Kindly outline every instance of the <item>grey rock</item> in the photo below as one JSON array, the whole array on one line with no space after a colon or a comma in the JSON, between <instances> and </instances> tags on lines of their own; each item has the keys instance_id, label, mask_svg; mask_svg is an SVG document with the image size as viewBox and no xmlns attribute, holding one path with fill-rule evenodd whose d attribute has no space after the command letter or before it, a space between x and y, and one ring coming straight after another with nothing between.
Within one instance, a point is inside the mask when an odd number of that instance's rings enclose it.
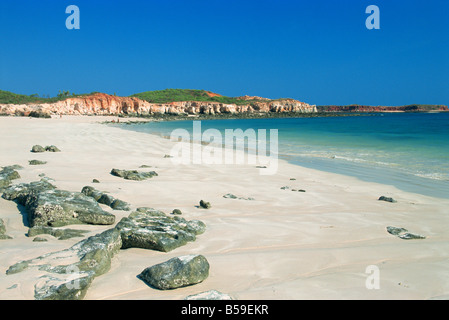
<instances>
[{"instance_id":1,"label":"grey rock","mask_svg":"<svg viewBox=\"0 0 449 320\"><path fill-rule=\"evenodd\" d=\"M38 225L45 225L57 227L72 224L83 224L110 225L115 222L115 216L101 209L95 200L80 193L54 189L35 194L31 193L27 198L25 206L28 214L28 221L31 227Z\"/></svg>"},{"instance_id":2,"label":"grey rock","mask_svg":"<svg viewBox=\"0 0 449 320\"><path fill-rule=\"evenodd\" d=\"M6 228L3 220L1 218L0 221L0 240L2 240L13 239L10 236L6 235Z\"/></svg>"},{"instance_id":3,"label":"grey rock","mask_svg":"<svg viewBox=\"0 0 449 320\"><path fill-rule=\"evenodd\" d=\"M61 150L57 147L53 145L49 146L47 146L45 147L45 151L52 152L61 152Z\"/></svg>"},{"instance_id":4,"label":"grey rock","mask_svg":"<svg viewBox=\"0 0 449 320\"><path fill-rule=\"evenodd\" d=\"M96 201L99 203L104 204L110 207L115 210L119 210L128 211L130 210L130 206L127 202L117 199L110 195L104 192L99 191L94 188L90 186L86 186L82 189L81 193L85 194L86 196L91 197Z\"/></svg>"},{"instance_id":5,"label":"grey rock","mask_svg":"<svg viewBox=\"0 0 449 320\"><path fill-rule=\"evenodd\" d=\"M203 200L201 200L200 203L200 207L205 208L203 209L207 209L211 208L211 204L210 203Z\"/></svg>"},{"instance_id":6,"label":"grey rock","mask_svg":"<svg viewBox=\"0 0 449 320\"><path fill-rule=\"evenodd\" d=\"M206 258L201 255L189 255L173 258L163 263L155 265L144 270L137 276L142 280L149 285L160 290L168 290L193 285L204 281L209 276L209 264Z\"/></svg>"},{"instance_id":7,"label":"grey rock","mask_svg":"<svg viewBox=\"0 0 449 320\"><path fill-rule=\"evenodd\" d=\"M4 190L2 197L7 200L13 201L17 201L20 205L25 205L27 200L28 196L32 193L36 194L44 191L56 189L54 185L50 183L48 178L43 178L39 181L28 183L24 183L18 184L11 186Z\"/></svg>"},{"instance_id":8,"label":"grey rock","mask_svg":"<svg viewBox=\"0 0 449 320\"><path fill-rule=\"evenodd\" d=\"M34 145L31 150L31 152L36 153L40 153L45 152L45 148L40 145Z\"/></svg>"},{"instance_id":9,"label":"grey rock","mask_svg":"<svg viewBox=\"0 0 449 320\"><path fill-rule=\"evenodd\" d=\"M34 295L36 300L79 300L83 298L94 278L107 272L110 268L112 257L121 249L121 240L120 233L115 229L110 229L101 233L83 240L74 245L68 249L43 255L33 259L19 262L9 267L5 274L9 275L25 272L36 268L46 274L40 277L35 285L35 290ZM26 280L26 273L20 278Z\"/></svg>"},{"instance_id":10,"label":"grey rock","mask_svg":"<svg viewBox=\"0 0 449 320\"><path fill-rule=\"evenodd\" d=\"M178 216L169 217L163 212L150 208L138 208L137 210L121 220L116 226L122 236L123 249L132 248L141 248L167 252L186 244L191 241L195 241L197 235L204 233L206 227L203 222L196 220L188 221Z\"/></svg>"},{"instance_id":11,"label":"grey rock","mask_svg":"<svg viewBox=\"0 0 449 320\"><path fill-rule=\"evenodd\" d=\"M0 172L0 189L6 188L7 187L11 185L12 181L12 180L19 179L21 178L19 173L16 171L20 166L11 166L3 167L1 171Z\"/></svg>"},{"instance_id":12,"label":"grey rock","mask_svg":"<svg viewBox=\"0 0 449 320\"><path fill-rule=\"evenodd\" d=\"M190 295L185 298L184 300L233 300L233 299L230 295L214 290L209 290L211 291L202 292L194 295Z\"/></svg>"},{"instance_id":13,"label":"grey rock","mask_svg":"<svg viewBox=\"0 0 449 320\"><path fill-rule=\"evenodd\" d=\"M384 201L392 203L396 203L397 201L394 199L390 197L382 196L377 200L382 201Z\"/></svg>"},{"instance_id":14,"label":"grey rock","mask_svg":"<svg viewBox=\"0 0 449 320\"><path fill-rule=\"evenodd\" d=\"M48 240L44 238L40 237L35 237L33 240L33 242L47 242Z\"/></svg>"},{"instance_id":15,"label":"grey rock","mask_svg":"<svg viewBox=\"0 0 449 320\"><path fill-rule=\"evenodd\" d=\"M100 181L96 179L94 179L93 178L92 183L100 183Z\"/></svg>"},{"instance_id":16,"label":"grey rock","mask_svg":"<svg viewBox=\"0 0 449 320\"><path fill-rule=\"evenodd\" d=\"M126 202L122 200L116 199L115 199L110 206L113 210L131 211L130 205Z\"/></svg>"},{"instance_id":17,"label":"grey rock","mask_svg":"<svg viewBox=\"0 0 449 320\"><path fill-rule=\"evenodd\" d=\"M123 178L127 180L131 180L140 181L152 178L153 177L158 175L155 171L145 172L140 172L136 170L128 170L112 169L111 172L112 175Z\"/></svg>"},{"instance_id":18,"label":"grey rock","mask_svg":"<svg viewBox=\"0 0 449 320\"><path fill-rule=\"evenodd\" d=\"M408 229L389 226L385 229L387 229L387 232L404 240L409 240L426 239L426 237L421 235L410 233L406 230Z\"/></svg>"},{"instance_id":19,"label":"grey rock","mask_svg":"<svg viewBox=\"0 0 449 320\"><path fill-rule=\"evenodd\" d=\"M47 163L46 161L36 160L30 160L29 163L29 165L43 165Z\"/></svg>"},{"instance_id":20,"label":"grey rock","mask_svg":"<svg viewBox=\"0 0 449 320\"><path fill-rule=\"evenodd\" d=\"M248 200L255 200L254 198L250 197L244 198L246 197L239 197L233 194L228 193L223 196L223 198L231 199Z\"/></svg>"},{"instance_id":21,"label":"grey rock","mask_svg":"<svg viewBox=\"0 0 449 320\"><path fill-rule=\"evenodd\" d=\"M173 215L182 215L182 211L179 209L174 209L172 212Z\"/></svg>"},{"instance_id":22,"label":"grey rock","mask_svg":"<svg viewBox=\"0 0 449 320\"><path fill-rule=\"evenodd\" d=\"M68 229L64 229L56 228L45 226L36 226L29 229L27 235L29 237L34 237L38 235L44 234L48 234L54 237L58 238L58 240L64 240L76 237L83 237L88 231L84 230Z\"/></svg>"},{"instance_id":23,"label":"grey rock","mask_svg":"<svg viewBox=\"0 0 449 320\"><path fill-rule=\"evenodd\" d=\"M27 184L21 184L12 186L6 189L2 197L8 200L14 200L25 206L30 227L39 226L49 226L58 227L70 224L88 224L109 225L115 223L115 216L101 209L97 202L93 199L81 193L58 190L46 179L41 179L40 181Z\"/></svg>"}]
</instances>

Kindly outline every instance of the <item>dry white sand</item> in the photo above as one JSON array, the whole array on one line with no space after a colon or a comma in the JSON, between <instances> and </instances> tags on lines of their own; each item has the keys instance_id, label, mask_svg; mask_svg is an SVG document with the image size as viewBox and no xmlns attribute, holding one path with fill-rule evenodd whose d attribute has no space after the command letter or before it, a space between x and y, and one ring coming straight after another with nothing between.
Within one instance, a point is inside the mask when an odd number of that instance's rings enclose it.
<instances>
[{"instance_id":1,"label":"dry white sand","mask_svg":"<svg viewBox=\"0 0 449 320\"><path fill-rule=\"evenodd\" d=\"M277 175L261 175L255 165L175 165L166 155L175 143L159 137L98 124L106 117L72 117L36 119L0 117L0 166L19 164L25 168L20 171L21 178L14 183L36 181L40 173L45 173L61 189L79 191L95 178L102 182L94 187L132 204L134 208L143 206L152 207L168 213L177 208L182 210L184 218L203 220L208 228L197 240L168 253L139 249L123 250L113 258L111 270L93 281L85 299L182 299L189 295L213 289L226 293L237 299L422 299L449 297L449 201L403 192L391 186L365 182L352 177L311 170L280 161ZM23 280L20 275L5 275L7 268L17 262L69 247L81 239L77 238L60 241L46 234L47 242L34 242L26 236L27 228L15 203L0 198L0 216L6 223L7 232L13 239L0 241L0 299L33 299L33 282ZM145 268L183 254L203 254L210 262L210 275L203 283L170 291L152 289L136 277ZM153 165L159 176L146 181L128 181L110 175L111 168L136 169L142 164ZM422 240L402 240L385 232L387 226L403 227L428 238ZM379 268L380 289L368 290L365 284L368 276L365 269L372 264ZM63 152L34 154L29 150L34 144L58 146ZM89 230L88 236L98 233L111 226L67 226ZM224 199L227 192L244 197L253 197L255 201ZM210 210L196 208L201 198L212 203ZM394 197L399 202L395 204L376 200L382 195ZM34 159L49 161L45 166L29 166L28 161ZM281 190L283 186L307 190L305 193ZM115 212L118 221L130 212Z\"/></svg>"}]
</instances>

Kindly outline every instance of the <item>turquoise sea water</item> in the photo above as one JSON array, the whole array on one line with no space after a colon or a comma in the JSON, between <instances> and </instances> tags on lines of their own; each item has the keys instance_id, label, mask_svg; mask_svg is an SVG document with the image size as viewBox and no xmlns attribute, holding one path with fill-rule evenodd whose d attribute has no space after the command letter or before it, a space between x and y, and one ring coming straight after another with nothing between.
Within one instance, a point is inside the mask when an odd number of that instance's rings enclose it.
<instances>
[{"instance_id":1,"label":"turquoise sea water","mask_svg":"<svg viewBox=\"0 0 449 320\"><path fill-rule=\"evenodd\" d=\"M211 120L201 121L202 131L211 128L217 129L224 133L224 129L278 129L279 139L279 157L302 166L354 176L364 180L393 185L404 190L449 199L449 113L385 113L359 116L303 118L247 119ZM126 129L168 136L174 129L181 128L192 131L192 121L173 121L121 126Z\"/></svg>"}]
</instances>

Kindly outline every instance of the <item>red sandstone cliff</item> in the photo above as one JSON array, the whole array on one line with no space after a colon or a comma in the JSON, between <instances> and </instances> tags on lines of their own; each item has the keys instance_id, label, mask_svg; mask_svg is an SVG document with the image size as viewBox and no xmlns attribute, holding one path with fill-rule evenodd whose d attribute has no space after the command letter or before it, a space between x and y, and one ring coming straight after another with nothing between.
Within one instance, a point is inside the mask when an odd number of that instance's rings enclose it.
<instances>
[{"instance_id":1,"label":"red sandstone cliff","mask_svg":"<svg viewBox=\"0 0 449 320\"><path fill-rule=\"evenodd\" d=\"M33 111L39 111L55 115L108 115L131 114L179 114L183 113L190 114L196 114L203 113L207 114L226 113L257 112L287 112L310 113L317 112L316 107L293 99L271 100L256 102L251 101L246 105L226 104L215 102L203 102L189 101L175 102L164 104L158 104L152 103L133 97L122 97L114 96L102 93L95 94L81 97L68 98L64 100L52 103L34 104L0 104L0 114L28 114Z\"/></svg>"}]
</instances>

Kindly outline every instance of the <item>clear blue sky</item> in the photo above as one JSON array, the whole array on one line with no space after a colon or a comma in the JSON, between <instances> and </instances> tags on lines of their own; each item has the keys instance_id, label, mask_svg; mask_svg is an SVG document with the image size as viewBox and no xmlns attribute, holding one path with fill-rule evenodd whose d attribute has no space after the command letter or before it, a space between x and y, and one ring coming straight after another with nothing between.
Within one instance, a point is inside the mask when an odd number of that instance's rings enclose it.
<instances>
[{"instance_id":1,"label":"clear blue sky","mask_svg":"<svg viewBox=\"0 0 449 320\"><path fill-rule=\"evenodd\" d=\"M0 89L26 94L56 95L59 89L77 93L98 91L125 96L144 91L172 88L206 89L229 96L254 95L272 98L289 97L317 105L332 104L400 105L416 103L423 104L449 104L449 0L443 0L237 0L39 0L0 0ZM365 27L366 7L373 4L380 8L380 30L369 30ZM80 8L80 30L68 30L65 25L68 16L65 12L66 6L74 4Z\"/></svg>"}]
</instances>

